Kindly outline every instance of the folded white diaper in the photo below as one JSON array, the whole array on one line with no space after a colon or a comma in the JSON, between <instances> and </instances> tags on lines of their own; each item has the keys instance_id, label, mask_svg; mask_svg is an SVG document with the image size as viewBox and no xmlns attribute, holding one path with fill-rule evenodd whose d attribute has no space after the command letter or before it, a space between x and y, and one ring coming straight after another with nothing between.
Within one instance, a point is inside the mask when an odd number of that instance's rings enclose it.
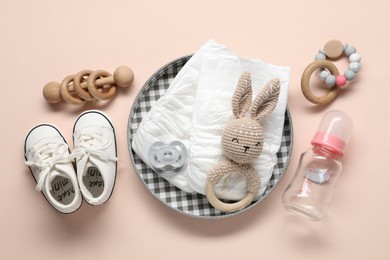
<instances>
[{"instance_id":1,"label":"folded white diaper","mask_svg":"<svg viewBox=\"0 0 390 260\"><path fill-rule=\"evenodd\" d=\"M259 60L240 59L224 46L213 41L208 41L191 58L180 71L175 78L164 96L158 100L143 119L133 137L132 148L143 161L150 167L148 156L149 147L156 141L167 143L177 140L181 141L186 147L188 151L188 163L176 175L163 177L173 185L187 192L196 192L204 194L207 181L207 173L222 159L221 138L223 129L233 116L231 107L232 97L241 73L247 71L251 73L254 98L271 78L279 78L281 85L281 90L277 107L262 123L264 132L264 145L260 157L253 163L261 179L261 187L258 196L265 191L266 185L272 174L273 168L277 161L276 154L280 147L286 106L290 71L288 67L281 67L272 65ZM236 200L240 199L247 193L245 179L238 174L230 174L215 187L215 193L220 198Z\"/></svg>"}]
</instances>

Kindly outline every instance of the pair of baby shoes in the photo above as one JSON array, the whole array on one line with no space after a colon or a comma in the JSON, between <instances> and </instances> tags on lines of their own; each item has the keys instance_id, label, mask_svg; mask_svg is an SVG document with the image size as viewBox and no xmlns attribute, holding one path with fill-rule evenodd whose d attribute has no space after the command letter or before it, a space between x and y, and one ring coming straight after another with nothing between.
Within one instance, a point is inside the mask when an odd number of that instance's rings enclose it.
<instances>
[{"instance_id":1,"label":"pair of baby shoes","mask_svg":"<svg viewBox=\"0 0 390 260\"><path fill-rule=\"evenodd\" d=\"M76 121L73 128L73 138L74 148L71 153L65 139L57 128L50 124L41 124L30 130L26 137L24 147L24 151L26 162L37 184L36 190L41 191L49 203L61 213L71 213L77 210L81 205L83 197L86 202L91 205L99 205L104 203L110 198L115 184L117 169L117 154L115 130L109 118L103 112L96 110L89 110L81 114ZM75 169L73 161L76 165L76 171Z\"/></svg>"}]
</instances>

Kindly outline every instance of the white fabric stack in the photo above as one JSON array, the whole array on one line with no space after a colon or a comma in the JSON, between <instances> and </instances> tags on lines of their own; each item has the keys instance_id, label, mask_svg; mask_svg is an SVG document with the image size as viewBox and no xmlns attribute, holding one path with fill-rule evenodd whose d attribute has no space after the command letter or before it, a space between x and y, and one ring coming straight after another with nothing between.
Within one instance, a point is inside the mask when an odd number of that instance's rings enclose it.
<instances>
[{"instance_id":1,"label":"white fabric stack","mask_svg":"<svg viewBox=\"0 0 390 260\"><path fill-rule=\"evenodd\" d=\"M275 66L263 61L239 58L224 46L212 40L202 46L191 58L180 71L175 78L164 96L158 100L143 119L133 139L132 148L141 159L151 168L148 158L149 147L156 141L167 143L177 140L183 142L188 151L188 162L176 175L163 177L173 185L189 193L196 192L204 194L207 180L207 174L223 157L221 146L221 137L223 129L229 121L234 118L231 107L232 97L241 74L245 71L250 72L252 79L253 97L255 97L270 79L279 78L281 85L281 90L278 103L274 111L262 122L264 133L264 143L263 150L259 158L254 161L254 165L261 179L261 187L258 196L263 193L272 174L274 166L277 162L276 154L280 147L284 122L284 116L286 107L290 73L290 68ZM215 187L215 192L219 198L238 200L247 194L245 178L238 174L230 174Z\"/></svg>"}]
</instances>

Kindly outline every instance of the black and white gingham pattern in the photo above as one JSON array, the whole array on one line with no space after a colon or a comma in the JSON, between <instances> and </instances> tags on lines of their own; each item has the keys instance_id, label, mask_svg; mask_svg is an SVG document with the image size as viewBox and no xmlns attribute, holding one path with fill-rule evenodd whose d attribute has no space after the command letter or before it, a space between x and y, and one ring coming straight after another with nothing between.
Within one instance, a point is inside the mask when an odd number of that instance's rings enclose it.
<instances>
[{"instance_id":1,"label":"black and white gingham pattern","mask_svg":"<svg viewBox=\"0 0 390 260\"><path fill-rule=\"evenodd\" d=\"M291 118L288 110L286 110L284 127L281 146L277 154L278 161L264 193L259 200L255 201L248 207L240 211L232 213L225 213L215 209L208 202L206 196L199 194L189 194L177 188L161 177L160 177L142 161L132 149L131 144L133 139L133 135L137 130L142 119L148 112L153 105L160 97L164 95L170 84L180 70L190 58L192 56L186 56L175 60L162 67L146 82L134 102L129 116L128 125L128 147L132 163L137 174L148 190L157 198L167 206L179 212L192 217L213 218L230 216L236 214L253 207L268 195L278 183L289 163L291 155L292 145L292 131Z\"/></svg>"}]
</instances>

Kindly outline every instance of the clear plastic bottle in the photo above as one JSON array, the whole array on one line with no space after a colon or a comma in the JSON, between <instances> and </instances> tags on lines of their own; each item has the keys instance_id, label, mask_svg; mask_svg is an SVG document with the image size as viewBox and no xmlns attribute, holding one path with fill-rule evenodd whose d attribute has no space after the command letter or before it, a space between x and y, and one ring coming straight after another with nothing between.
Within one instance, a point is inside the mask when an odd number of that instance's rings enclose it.
<instances>
[{"instance_id":1,"label":"clear plastic bottle","mask_svg":"<svg viewBox=\"0 0 390 260\"><path fill-rule=\"evenodd\" d=\"M282 201L285 209L301 217L314 221L320 221L327 213L331 197L333 187L341 173L342 167L340 158L344 156L344 152L353 130L353 123L349 116L341 111L333 110L326 113L323 117L317 131L314 136L311 142L312 148L303 153L300 158L300 161L294 176L290 184L286 189L283 195Z\"/></svg>"}]
</instances>

